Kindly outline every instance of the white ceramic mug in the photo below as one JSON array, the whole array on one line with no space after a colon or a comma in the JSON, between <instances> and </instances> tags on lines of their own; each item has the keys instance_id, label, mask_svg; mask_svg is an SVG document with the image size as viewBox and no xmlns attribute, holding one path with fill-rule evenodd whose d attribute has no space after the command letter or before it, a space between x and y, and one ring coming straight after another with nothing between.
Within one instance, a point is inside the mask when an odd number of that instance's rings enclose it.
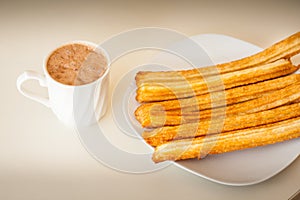
<instances>
[{"instance_id":1,"label":"white ceramic mug","mask_svg":"<svg viewBox=\"0 0 300 200\"><path fill-rule=\"evenodd\" d=\"M79 126L88 126L95 123L105 114L107 106L107 99L109 83L109 69L110 61L107 52L103 49L92 43L83 41L75 41L73 42L62 45L63 46L70 44L81 44L95 48L99 52L103 54L107 61L106 69L103 75L95 81L87 84L74 86L63 84L53 79L48 72L47 67L47 63L50 56L55 50L50 53L45 59L43 65L44 75L31 71L26 71L17 78L17 87L20 93L27 97L40 103L52 109L56 116L66 125L70 127ZM49 96L49 98L46 98L32 92L22 87L22 84L28 80L37 80L42 87L47 87Z\"/></svg>"}]
</instances>

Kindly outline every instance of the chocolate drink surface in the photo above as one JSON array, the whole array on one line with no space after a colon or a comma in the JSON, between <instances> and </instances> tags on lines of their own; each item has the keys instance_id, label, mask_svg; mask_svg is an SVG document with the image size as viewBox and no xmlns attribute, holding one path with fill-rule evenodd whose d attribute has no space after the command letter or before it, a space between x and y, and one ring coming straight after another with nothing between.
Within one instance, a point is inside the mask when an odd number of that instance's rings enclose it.
<instances>
[{"instance_id":1,"label":"chocolate drink surface","mask_svg":"<svg viewBox=\"0 0 300 200\"><path fill-rule=\"evenodd\" d=\"M90 83L96 80L102 76L106 69L107 65L107 61L105 57L101 52L96 49L92 47L87 45L74 43L63 46L55 50L49 57L47 63L47 70L51 77L55 80L63 84L68 85L82 85Z\"/></svg>"}]
</instances>

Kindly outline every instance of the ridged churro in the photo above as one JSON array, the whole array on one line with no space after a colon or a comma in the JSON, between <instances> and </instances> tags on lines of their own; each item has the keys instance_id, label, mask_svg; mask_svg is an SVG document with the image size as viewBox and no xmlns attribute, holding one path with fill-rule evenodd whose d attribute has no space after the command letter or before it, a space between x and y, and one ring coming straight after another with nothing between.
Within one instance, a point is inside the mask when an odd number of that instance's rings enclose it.
<instances>
[{"instance_id":1,"label":"ridged churro","mask_svg":"<svg viewBox=\"0 0 300 200\"><path fill-rule=\"evenodd\" d=\"M268 92L275 90L281 89L292 84L294 84L300 81L300 74L292 74L294 75L286 76L282 77L261 82L239 87L232 88L224 91L218 91L213 93L201 95L189 98L180 99L149 103L143 104L138 107L136 112L149 112L150 110L154 111L156 108L158 111L179 110L201 110L213 108L213 106L219 107L241 102L257 98ZM222 98L225 97L225 99Z\"/></svg>"},{"instance_id":2,"label":"ridged churro","mask_svg":"<svg viewBox=\"0 0 300 200\"><path fill-rule=\"evenodd\" d=\"M178 71L151 72L145 71L137 73L136 78L136 83L138 87L144 83L155 82L153 83L175 82L182 81L182 79L196 79L213 75L222 74L230 72L237 71L245 69L267 63L270 63L280 59L284 58L288 59L297 54L300 53L300 32L297 32L281 41L258 53L248 57L214 66Z\"/></svg>"},{"instance_id":3,"label":"ridged churro","mask_svg":"<svg viewBox=\"0 0 300 200\"><path fill-rule=\"evenodd\" d=\"M205 110L201 110L197 112L183 112L180 110L174 110L162 112L154 110L155 111L144 112L144 110L136 110L135 115L136 118L143 127L151 128L165 126L169 126L180 125L180 124L196 122L203 119L207 119L211 118L213 112L213 117L222 116L226 115L227 116L235 114L253 113L270 109L283 105L287 104L300 99L300 82L294 84L278 90L265 94L258 98L240 103L231 105L226 107L225 109L221 107L212 109Z\"/></svg>"},{"instance_id":4,"label":"ridged churro","mask_svg":"<svg viewBox=\"0 0 300 200\"><path fill-rule=\"evenodd\" d=\"M216 118L213 122L209 119L201 120L197 123L190 123L177 126L167 126L160 128L155 129L151 131L146 131L143 133L143 137L147 143L153 146L157 146L172 140L197 137L212 134L216 134L220 132L225 132L252 127L273 123L300 116L300 103L294 103L269 110L260 112L243 115L232 115L222 119ZM218 130L221 125L222 129Z\"/></svg>"},{"instance_id":5,"label":"ridged churro","mask_svg":"<svg viewBox=\"0 0 300 200\"><path fill-rule=\"evenodd\" d=\"M192 83L188 82L179 85L166 83L163 85L153 83L149 84L144 84L138 88L136 92L137 94L136 99L140 102L148 102L170 100L174 99L190 97L199 95L231 88L258 82L282 76L295 72L298 68L292 65L290 61L286 60L279 60L275 62L243 70L220 75L221 76L215 76L209 77L204 80L197 82Z\"/></svg>"},{"instance_id":6,"label":"ridged churro","mask_svg":"<svg viewBox=\"0 0 300 200\"><path fill-rule=\"evenodd\" d=\"M167 160L178 160L196 158L200 159L205 156L209 154L218 154L232 151L239 150L261 146L272 144L300 137L300 117L279 122L260 128L261 127L240 130L229 132L211 135L203 137L198 137L194 139L185 139L168 142L156 147L152 158L154 162L161 162Z\"/></svg>"}]
</instances>

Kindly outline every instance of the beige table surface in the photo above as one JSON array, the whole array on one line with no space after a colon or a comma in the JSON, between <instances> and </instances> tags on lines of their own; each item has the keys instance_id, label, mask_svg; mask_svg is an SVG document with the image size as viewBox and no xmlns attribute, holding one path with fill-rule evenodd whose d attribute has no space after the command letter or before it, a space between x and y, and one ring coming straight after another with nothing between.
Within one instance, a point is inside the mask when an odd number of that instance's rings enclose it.
<instances>
[{"instance_id":1,"label":"beige table surface","mask_svg":"<svg viewBox=\"0 0 300 200\"><path fill-rule=\"evenodd\" d=\"M59 122L51 111L43 106L24 97L17 92L15 84L17 76L26 69L42 72L41 64L45 55L60 44L72 40L81 39L99 43L120 32L140 27L151 26L174 29L189 36L207 33L215 33L229 35L249 42L262 47L266 47L274 42L300 30L300 4L299 0L275 1L172 1L167 2L155 1L137 1L119 2L111 0L106 3L74 0L69 2L57 1L49 1L45 3L41 1L0 2L0 58L1 74L0 85L1 89L0 120L1 125L0 134L0 199L6 200L63 199L167 199L250 199L279 200L286 199L300 188L300 158L278 175L262 183L253 186L239 187L225 186L211 182L173 166L157 172L140 175L135 175L117 172L102 165L91 157L81 144L75 131L66 128ZM118 69L123 66L134 66L144 62L150 55L140 56L134 53L123 57L112 64L111 79L115 80L123 74ZM27 86L38 89L37 83L31 83ZM112 112L108 112L106 118L110 116ZM112 80L111 89L115 86Z\"/></svg>"}]
</instances>

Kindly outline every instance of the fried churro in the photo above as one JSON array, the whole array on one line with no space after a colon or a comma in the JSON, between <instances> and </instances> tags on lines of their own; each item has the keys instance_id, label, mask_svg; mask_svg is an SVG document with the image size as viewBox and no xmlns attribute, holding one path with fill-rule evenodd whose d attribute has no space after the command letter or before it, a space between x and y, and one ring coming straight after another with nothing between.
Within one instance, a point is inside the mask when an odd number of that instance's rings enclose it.
<instances>
[{"instance_id":1,"label":"fried churro","mask_svg":"<svg viewBox=\"0 0 300 200\"><path fill-rule=\"evenodd\" d=\"M156 110L147 112L143 110L136 110L135 115L136 118L143 127L152 128L164 126L169 126L180 125L180 124L196 122L203 119L211 118L213 112L213 117L221 116L226 115L253 113L270 109L293 102L300 99L300 82L294 84L278 90L267 93L258 98L240 103L231 105L226 107L225 109L221 107L212 109L202 110L195 112L182 112L181 110L177 110L165 111L161 112Z\"/></svg>"},{"instance_id":2,"label":"fried churro","mask_svg":"<svg viewBox=\"0 0 300 200\"><path fill-rule=\"evenodd\" d=\"M181 98L185 98L200 95L231 88L258 82L282 76L295 72L298 68L292 65L290 61L284 60L278 60L278 61L260 66L255 67L239 71L229 73L218 76L209 77L202 81L190 83L188 82L179 85L166 83L163 85L152 83L154 84L144 84L138 88L136 92L137 94L136 99L140 102L148 102L169 100Z\"/></svg>"},{"instance_id":3,"label":"fried churro","mask_svg":"<svg viewBox=\"0 0 300 200\"><path fill-rule=\"evenodd\" d=\"M211 134L215 134L221 132L225 132L252 127L273 123L300 116L300 103L294 103L269 110L260 112L243 115L232 115L227 117L223 119L216 118L213 122L209 119L201 120L197 123L190 123L177 126L167 126L149 131L146 131L142 134L145 141L152 146L157 146L172 140L197 137ZM218 130L221 122L222 129Z\"/></svg>"},{"instance_id":4,"label":"fried churro","mask_svg":"<svg viewBox=\"0 0 300 200\"><path fill-rule=\"evenodd\" d=\"M174 71L152 72L144 71L137 73L136 78L136 83L138 87L145 83L149 83L153 82L155 83L176 82L188 79L197 79L208 76L222 74L230 72L237 71L260 65L273 62L283 58L288 59L297 54L300 53L300 31L294 34L281 41L258 53L248 57L243 58L238 60L225 63L214 66L178 71Z\"/></svg>"},{"instance_id":5,"label":"fried churro","mask_svg":"<svg viewBox=\"0 0 300 200\"><path fill-rule=\"evenodd\" d=\"M191 110L189 111L197 110L201 110L215 108L212 106L224 106L249 100L254 99L261 96L266 93L271 91L281 89L289 85L294 84L300 81L300 74L293 74L291 75L269 80L240 87L237 87L222 91L218 91L213 93L196 96L194 97L181 99L150 103L142 104L137 108L137 112L148 112L157 109L158 111L179 110ZM212 100L212 96L217 97ZM225 95L226 99L222 99ZM216 99L219 97L221 99Z\"/></svg>"},{"instance_id":6,"label":"fried churro","mask_svg":"<svg viewBox=\"0 0 300 200\"><path fill-rule=\"evenodd\" d=\"M167 160L178 160L196 158L200 159L204 156L208 154L217 154L239 150L261 146L272 144L300 137L300 119L299 117L271 124L265 127L261 127L246 129L223 133L211 135L203 137L198 137L194 139L185 139L168 142L156 147L152 158L154 162L161 162Z\"/></svg>"}]
</instances>

